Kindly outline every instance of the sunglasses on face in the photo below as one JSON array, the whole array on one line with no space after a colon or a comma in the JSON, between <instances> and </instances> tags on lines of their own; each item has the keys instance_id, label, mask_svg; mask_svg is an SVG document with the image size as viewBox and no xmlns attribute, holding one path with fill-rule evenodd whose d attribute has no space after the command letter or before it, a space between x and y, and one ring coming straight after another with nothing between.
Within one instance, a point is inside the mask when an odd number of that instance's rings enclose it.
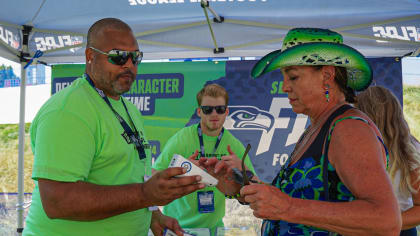
<instances>
[{"instance_id":1,"label":"sunglasses on face","mask_svg":"<svg viewBox=\"0 0 420 236\"><path fill-rule=\"evenodd\" d=\"M224 114L226 111L227 107L226 105L222 105L220 106L200 106L201 109L203 113L207 115L212 113L213 109L215 109L217 114Z\"/></svg>"},{"instance_id":2,"label":"sunglasses on face","mask_svg":"<svg viewBox=\"0 0 420 236\"><path fill-rule=\"evenodd\" d=\"M124 65L131 58L133 64L136 66L141 62L143 56L143 52L137 50L135 51L128 51L113 49L111 50L107 53L93 47L89 47L93 50L99 53L106 55L108 58L108 62L115 65Z\"/></svg>"}]
</instances>

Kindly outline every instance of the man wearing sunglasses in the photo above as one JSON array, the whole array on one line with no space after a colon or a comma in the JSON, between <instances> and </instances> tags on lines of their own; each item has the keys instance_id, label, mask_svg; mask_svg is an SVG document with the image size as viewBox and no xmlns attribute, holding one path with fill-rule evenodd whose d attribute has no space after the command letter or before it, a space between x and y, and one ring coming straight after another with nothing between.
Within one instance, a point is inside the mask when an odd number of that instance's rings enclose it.
<instances>
[{"instance_id":1,"label":"man wearing sunglasses","mask_svg":"<svg viewBox=\"0 0 420 236\"><path fill-rule=\"evenodd\" d=\"M215 84L208 84L196 95L198 106L196 111L200 119L199 123L182 129L169 139L160 155L155 162L153 166L154 170L163 170L168 167L174 154L179 154L185 157L195 156L197 160L201 157L208 158L216 157L220 160L224 160L228 165L241 169L241 161L235 154L242 155L245 149L241 142L237 139L227 130L222 127L229 112L228 106L228 95L225 89L219 85ZM211 231L211 235L214 235L217 227L223 227L223 218L225 214L225 195L215 187L208 187L195 192L174 201L165 206L163 212L165 215L176 217L182 228L209 228ZM246 164L249 169L254 172L252 164L247 157Z\"/></svg>"},{"instance_id":2,"label":"man wearing sunglasses","mask_svg":"<svg viewBox=\"0 0 420 236\"><path fill-rule=\"evenodd\" d=\"M113 18L105 18L94 23L89 30L86 51L86 74L50 98L39 111L30 128L32 147L35 156L32 177L36 184L33 194L32 203L22 235L106 235L143 236L148 234L149 228L157 235L161 235L164 229L168 228L182 236L181 228L175 219L165 216L158 210L153 211L153 205L164 205L178 198L202 188L204 184L197 184L201 177L197 176L177 178L172 177L185 173L182 167L172 168L159 172L151 177L151 150L144 132L142 116L135 106L120 95L128 91L136 77L138 65L142 58L137 42L129 26L120 20Z\"/></svg>"}]
</instances>

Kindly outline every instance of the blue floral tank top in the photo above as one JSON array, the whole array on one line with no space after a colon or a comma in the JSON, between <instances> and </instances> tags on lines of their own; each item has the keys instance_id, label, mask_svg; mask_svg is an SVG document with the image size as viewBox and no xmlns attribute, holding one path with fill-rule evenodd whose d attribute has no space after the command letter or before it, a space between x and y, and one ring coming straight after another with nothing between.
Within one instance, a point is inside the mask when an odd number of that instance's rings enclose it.
<instances>
[{"instance_id":1,"label":"blue floral tank top","mask_svg":"<svg viewBox=\"0 0 420 236\"><path fill-rule=\"evenodd\" d=\"M330 131L329 128L335 118L353 107L349 105L343 105L336 110L327 120L322 127L317 137L298 161L292 165L282 168L271 184L277 187L283 192L295 198L307 199L324 201L339 202L345 202L354 200L354 196L342 182L336 172L333 166L329 163L328 158L323 157L323 147L327 151L333 129L338 122L345 119L356 119L361 120L367 123L367 121L358 117L348 117L337 120ZM262 235L267 236L302 235L311 235L315 236L332 235L338 235L325 230L300 224L296 224L283 221L271 220L264 220L263 223ZM324 190L328 188L328 193Z\"/></svg>"}]
</instances>

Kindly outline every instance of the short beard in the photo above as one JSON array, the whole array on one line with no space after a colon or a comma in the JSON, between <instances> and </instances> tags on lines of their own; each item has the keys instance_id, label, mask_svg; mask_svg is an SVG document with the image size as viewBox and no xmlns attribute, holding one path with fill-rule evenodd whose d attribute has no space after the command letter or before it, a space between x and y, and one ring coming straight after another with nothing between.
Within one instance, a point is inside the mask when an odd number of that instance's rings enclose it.
<instances>
[{"instance_id":1,"label":"short beard","mask_svg":"<svg viewBox=\"0 0 420 236\"><path fill-rule=\"evenodd\" d=\"M134 82L135 78L135 75L130 71L128 70L124 72L117 75L115 80L110 84L113 89L113 93L114 91L117 95L121 95L130 90L133 82ZM131 83L128 89L123 89L122 86L120 88L118 81L121 76L123 76L124 75L129 75L131 78Z\"/></svg>"}]
</instances>

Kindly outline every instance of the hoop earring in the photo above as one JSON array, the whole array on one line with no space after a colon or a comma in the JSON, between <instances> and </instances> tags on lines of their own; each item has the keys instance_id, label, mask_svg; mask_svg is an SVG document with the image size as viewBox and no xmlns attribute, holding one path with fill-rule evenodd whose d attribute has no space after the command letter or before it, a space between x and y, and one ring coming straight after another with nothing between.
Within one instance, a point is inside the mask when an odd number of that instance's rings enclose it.
<instances>
[{"instance_id":1,"label":"hoop earring","mask_svg":"<svg viewBox=\"0 0 420 236\"><path fill-rule=\"evenodd\" d=\"M328 84L324 87L327 87L325 89L325 93L326 101L329 102L329 90L330 86Z\"/></svg>"}]
</instances>

